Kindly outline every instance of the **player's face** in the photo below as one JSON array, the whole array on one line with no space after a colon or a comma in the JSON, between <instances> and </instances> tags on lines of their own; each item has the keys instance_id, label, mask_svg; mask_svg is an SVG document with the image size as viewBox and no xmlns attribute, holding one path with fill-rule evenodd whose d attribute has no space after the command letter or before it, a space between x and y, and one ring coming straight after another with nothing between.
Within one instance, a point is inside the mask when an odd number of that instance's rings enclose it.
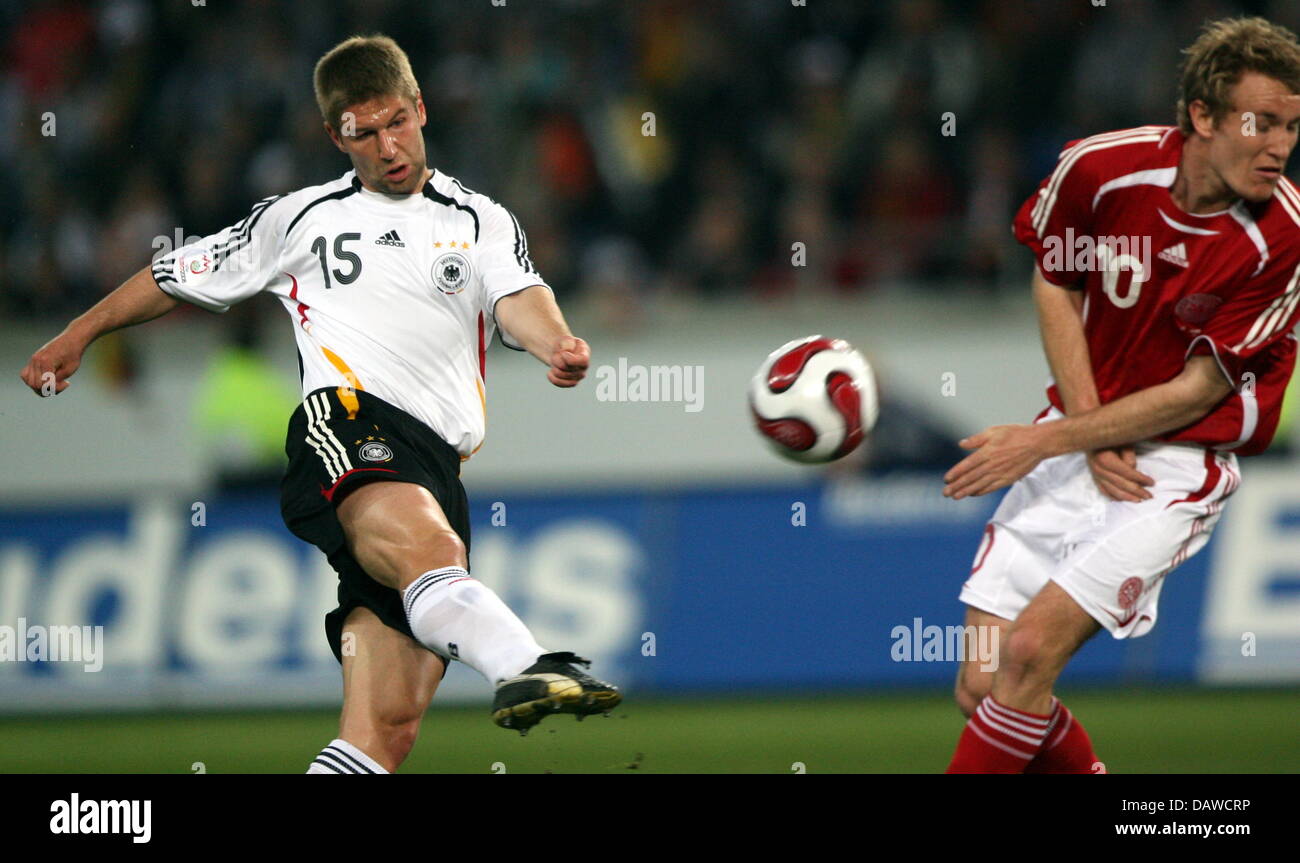
<instances>
[{"instance_id":1,"label":"player's face","mask_svg":"<svg viewBox=\"0 0 1300 863\"><path fill-rule=\"evenodd\" d=\"M387 96L348 106L341 115L343 119L338 130L326 125L331 138L339 149L348 155L361 182L367 189L391 195L413 194L421 189L425 181L426 161L424 141L421 130L427 119L423 100L418 95L414 103L403 97Z\"/></svg>"},{"instance_id":2,"label":"player's face","mask_svg":"<svg viewBox=\"0 0 1300 863\"><path fill-rule=\"evenodd\" d=\"M1251 202L1267 201L1272 195L1300 132L1300 95L1293 94L1281 81L1248 71L1231 91L1232 110L1215 125L1210 142L1210 164L1234 195Z\"/></svg>"}]
</instances>

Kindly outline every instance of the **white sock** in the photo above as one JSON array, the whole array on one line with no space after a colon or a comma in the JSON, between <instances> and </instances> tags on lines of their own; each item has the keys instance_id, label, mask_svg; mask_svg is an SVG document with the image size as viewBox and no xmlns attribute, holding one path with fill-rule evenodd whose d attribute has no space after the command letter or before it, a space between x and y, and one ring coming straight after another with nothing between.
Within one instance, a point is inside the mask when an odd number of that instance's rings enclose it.
<instances>
[{"instance_id":1,"label":"white sock","mask_svg":"<svg viewBox=\"0 0 1300 863\"><path fill-rule=\"evenodd\" d=\"M532 664L547 651L538 644L524 624L493 591L474 579L462 567L446 567L424 573L401 592L410 629L422 644L445 657L458 659L478 671L494 684L517 674Z\"/></svg>"},{"instance_id":2,"label":"white sock","mask_svg":"<svg viewBox=\"0 0 1300 863\"><path fill-rule=\"evenodd\" d=\"M323 749L307 770L306 774L385 774L389 772L354 745L341 739L336 739Z\"/></svg>"}]
</instances>

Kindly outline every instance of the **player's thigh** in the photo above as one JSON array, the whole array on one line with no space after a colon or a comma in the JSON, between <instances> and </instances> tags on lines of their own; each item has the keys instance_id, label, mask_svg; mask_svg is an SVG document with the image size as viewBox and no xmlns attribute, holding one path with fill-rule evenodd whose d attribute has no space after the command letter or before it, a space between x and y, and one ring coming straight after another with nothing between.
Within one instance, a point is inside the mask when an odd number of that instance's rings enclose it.
<instances>
[{"instance_id":1,"label":"player's thigh","mask_svg":"<svg viewBox=\"0 0 1300 863\"><path fill-rule=\"evenodd\" d=\"M467 553L464 543L433 494L423 486L408 482L379 481L367 483L351 491L337 506L337 514L352 554L370 576L386 586L400 590L424 572L448 566L467 566Z\"/></svg>"},{"instance_id":2,"label":"player's thigh","mask_svg":"<svg viewBox=\"0 0 1300 863\"><path fill-rule=\"evenodd\" d=\"M404 634L387 626L369 609L359 606L351 612L344 624L342 666L344 685L344 700L340 731L344 738L365 748L363 741L369 738L384 738L392 734L394 729L404 729L413 735L445 672L445 667L441 659Z\"/></svg>"},{"instance_id":3,"label":"player's thigh","mask_svg":"<svg viewBox=\"0 0 1300 863\"><path fill-rule=\"evenodd\" d=\"M964 623L968 627L983 627L986 635L980 637L978 642L992 645L994 649L991 661L975 656L959 662L955 690L955 697L962 712L969 716L978 704L991 689L994 675L999 662L1000 647L1012 622L1007 619L968 605Z\"/></svg>"},{"instance_id":4,"label":"player's thigh","mask_svg":"<svg viewBox=\"0 0 1300 863\"><path fill-rule=\"evenodd\" d=\"M1102 627L1069 593L1054 581L1049 581L1010 626L1002 641L1001 664L1016 671L1031 669L1050 674L1056 674L1081 646Z\"/></svg>"}]
</instances>

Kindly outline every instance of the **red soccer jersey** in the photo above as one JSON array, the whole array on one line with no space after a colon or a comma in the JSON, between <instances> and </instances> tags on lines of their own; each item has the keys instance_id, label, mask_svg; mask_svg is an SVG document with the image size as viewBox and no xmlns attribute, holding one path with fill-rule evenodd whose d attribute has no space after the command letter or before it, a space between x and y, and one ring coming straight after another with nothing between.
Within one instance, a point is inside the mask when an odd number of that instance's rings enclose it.
<instances>
[{"instance_id":1,"label":"red soccer jersey","mask_svg":"<svg viewBox=\"0 0 1300 863\"><path fill-rule=\"evenodd\" d=\"M1181 159L1184 137L1175 127L1147 126L1101 134L1067 144L1055 169L1014 218L1015 237L1033 251L1044 276L1055 285L1084 289L1084 327L1096 385L1103 404L1176 377L1190 354L1212 354L1235 390L1199 422L1160 436L1162 440L1189 442L1248 455L1265 450L1277 428L1283 395L1296 361L1295 328L1300 296L1300 191L1284 177L1264 204L1237 203L1215 214L1193 215L1178 208L1170 193ZM1054 384L1047 391L1052 404L1064 409Z\"/></svg>"}]
</instances>

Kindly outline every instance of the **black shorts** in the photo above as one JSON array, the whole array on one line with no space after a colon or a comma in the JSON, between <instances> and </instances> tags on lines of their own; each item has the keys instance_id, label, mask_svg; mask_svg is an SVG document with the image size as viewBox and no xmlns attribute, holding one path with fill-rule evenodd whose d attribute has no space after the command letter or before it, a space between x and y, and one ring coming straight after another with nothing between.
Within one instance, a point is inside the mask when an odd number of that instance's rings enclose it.
<instances>
[{"instance_id":1,"label":"black shorts","mask_svg":"<svg viewBox=\"0 0 1300 863\"><path fill-rule=\"evenodd\" d=\"M341 662L341 637L344 621L354 608L365 607L373 611L386 626L412 637L399 592L372 579L349 552L335 508L345 495L365 483L375 481L398 481L418 484L431 492L468 551L470 538L467 497L459 478L461 460L456 450L420 421L396 407L364 391L352 391L345 388L327 388L311 392L290 418L286 442L289 464L281 486L281 512L287 527L297 536L321 549L339 576L338 607L325 616L326 635L335 656Z\"/></svg>"}]
</instances>

